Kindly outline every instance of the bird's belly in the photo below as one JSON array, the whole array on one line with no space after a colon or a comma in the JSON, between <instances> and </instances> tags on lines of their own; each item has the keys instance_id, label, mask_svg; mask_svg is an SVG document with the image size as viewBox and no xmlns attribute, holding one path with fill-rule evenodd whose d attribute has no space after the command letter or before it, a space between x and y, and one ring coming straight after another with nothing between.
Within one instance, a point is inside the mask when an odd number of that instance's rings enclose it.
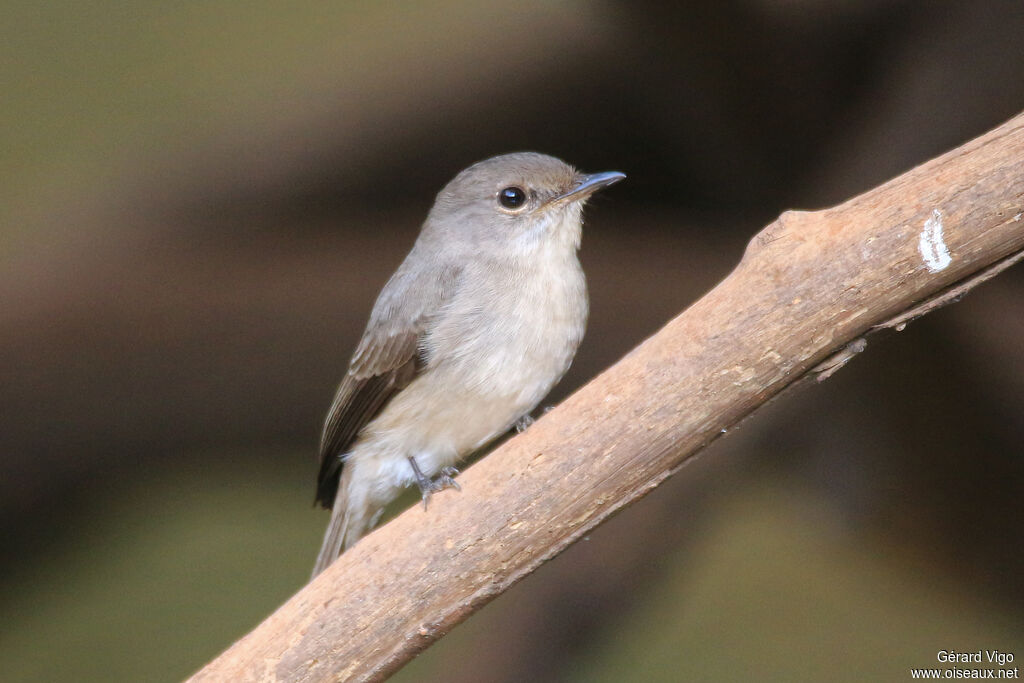
<instances>
[{"instance_id":1,"label":"bird's belly","mask_svg":"<svg viewBox=\"0 0 1024 683\"><path fill-rule=\"evenodd\" d=\"M420 376L395 398L369 427L372 431L402 444L404 449L427 453L449 453L452 460L483 445L505 431L520 417L534 408L568 368L576 345L563 338L558 345L535 344L528 346L497 344L475 363L468 362L434 368Z\"/></svg>"}]
</instances>

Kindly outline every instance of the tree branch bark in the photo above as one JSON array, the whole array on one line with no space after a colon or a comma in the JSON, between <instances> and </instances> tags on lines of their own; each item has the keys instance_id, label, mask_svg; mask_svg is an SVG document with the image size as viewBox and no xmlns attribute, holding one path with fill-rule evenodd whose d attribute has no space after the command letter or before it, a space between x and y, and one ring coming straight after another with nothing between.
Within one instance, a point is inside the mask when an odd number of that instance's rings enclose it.
<instances>
[{"instance_id":1,"label":"tree branch bark","mask_svg":"<svg viewBox=\"0 0 1024 683\"><path fill-rule=\"evenodd\" d=\"M464 619L605 519L659 485L698 451L786 387L809 373L825 378L863 347L862 337L873 330L905 324L908 319L954 299L1024 255L1024 113L991 132L835 208L814 212L787 211L753 238L736 269L703 298L551 412L461 475L462 492L436 494L428 512L417 505L364 539L250 633L195 675L192 680L381 680Z\"/></svg>"}]
</instances>

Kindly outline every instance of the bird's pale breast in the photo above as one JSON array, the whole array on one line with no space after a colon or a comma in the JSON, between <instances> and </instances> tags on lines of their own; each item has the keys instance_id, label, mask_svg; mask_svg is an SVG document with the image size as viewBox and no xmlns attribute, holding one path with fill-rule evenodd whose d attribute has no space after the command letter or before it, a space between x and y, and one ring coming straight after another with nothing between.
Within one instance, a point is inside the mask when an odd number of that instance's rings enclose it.
<instances>
[{"instance_id":1,"label":"bird's pale breast","mask_svg":"<svg viewBox=\"0 0 1024 683\"><path fill-rule=\"evenodd\" d=\"M470 268L460 289L468 296L456 296L440 315L424 343L429 361L425 371L394 399L367 429L380 444L415 456L424 472L435 472L506 431L519 417L533 409L567 370L584 333L588 308L584 277L573 249L555 249L538 250L525 268L483 263ZM488 297L479 296L480 288L491 290ZM490 302L485 310L474 302ZM478 295L469 296L472 287Z\"/></svg>"}]
</instances>

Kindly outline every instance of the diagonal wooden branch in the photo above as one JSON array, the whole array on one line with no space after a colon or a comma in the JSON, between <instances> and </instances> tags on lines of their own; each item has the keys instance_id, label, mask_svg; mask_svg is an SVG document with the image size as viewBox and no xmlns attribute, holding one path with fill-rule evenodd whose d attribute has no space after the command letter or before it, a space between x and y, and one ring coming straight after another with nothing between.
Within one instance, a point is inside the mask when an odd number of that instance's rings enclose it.
<instances>
[{"instance_id":1,"label":"diagonal wooden branch","mask_svg":"<svg viewBox=\"0 0 1024 683\"><path fill-rule=\"evenodd\" d=\"M657 486L704 446L803 375L832 373L863 347L862 336L875 329L898 325L953 299L1021 257L1024 241L1024 113L991 132L835 208L814 212L786 212L752 239L738 267L712 291L534 425L464 472L461 491L437 495L427 513L417 505L363 540L259 626L196 675L193 680L378 680L387 676L471 614L612 514Z\"/></svg>"}]
</instances>

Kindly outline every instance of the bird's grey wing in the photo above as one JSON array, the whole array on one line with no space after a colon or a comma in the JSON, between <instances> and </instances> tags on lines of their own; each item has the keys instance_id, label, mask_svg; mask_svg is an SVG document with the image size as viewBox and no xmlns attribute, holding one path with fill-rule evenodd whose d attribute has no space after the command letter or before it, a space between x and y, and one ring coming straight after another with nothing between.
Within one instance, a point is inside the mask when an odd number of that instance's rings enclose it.
<instances>
[{"instance_id":1,"label":"bird's grey wing","mask_svg":"<svg viewBox=\"0 0 1024 683\"><path fill-rule=\"evenodd\" d=\"M454 268L442 268L420 273L408 272L403 265L385 287L376 303L368 325L333 400L322 434L320 448L320 463L316 499L324 508L331 508L334 502L343 465L342 457L350 448L364 426L373 419L396 394L407 386L426 365L427 360L421 353L420 342L432 319L454 290L459 272Z\"/></svg>"}]
</instances>

